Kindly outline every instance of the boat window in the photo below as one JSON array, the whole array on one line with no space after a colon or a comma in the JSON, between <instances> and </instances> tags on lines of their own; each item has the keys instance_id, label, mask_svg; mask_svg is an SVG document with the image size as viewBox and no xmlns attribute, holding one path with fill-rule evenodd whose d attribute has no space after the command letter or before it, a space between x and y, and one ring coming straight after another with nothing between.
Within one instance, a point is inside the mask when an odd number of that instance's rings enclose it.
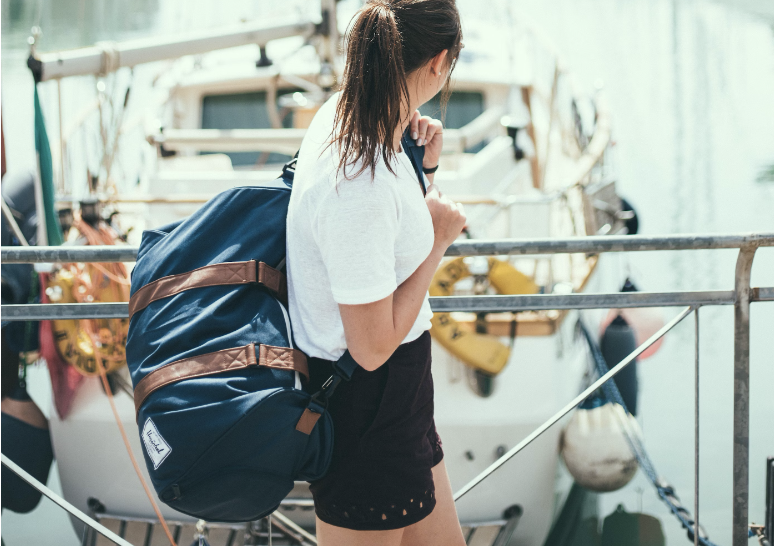
<instances>
[{"instance_id":1,"label":"boat window","mask_svg":"<svg viewBox=\"0 0 774 546\"><path fill-rule=\"evenodd\" d=\"M458 129L468 124L484 112L484 100L483 93L470 91L455 91L451 95L447 108L444 124L444 128L454 129ZM420 110L423 115L429 115L435 117L440 117L441 112L440 105L440 94L438 94L425 105ZM466 152L476 152L483 148L484 142L473 148L466 150Z\"/></svg>"},{"instance_id":2,"label":"boat window","mask_svg":"<svg viewBox=\"0 0 774 546\"><path fill-rule=\"evenodd\" d=\"M267 91L261 91L253 92L230 94L207 95L202 98L202 129L255 129L272 128L266 103ZM291 156L275 153L249 152L228 152L227 154L231 159L233 166L247 168L268 163L283 163L290 160ZM279 112L282 117L282 127L287 128L293 127L293 112L279 108ZM277 91L278 98L283 95L298 91L298 89L288 88ZM204 154L209 152L200 152Z\"/></svg>"}]
</instances>

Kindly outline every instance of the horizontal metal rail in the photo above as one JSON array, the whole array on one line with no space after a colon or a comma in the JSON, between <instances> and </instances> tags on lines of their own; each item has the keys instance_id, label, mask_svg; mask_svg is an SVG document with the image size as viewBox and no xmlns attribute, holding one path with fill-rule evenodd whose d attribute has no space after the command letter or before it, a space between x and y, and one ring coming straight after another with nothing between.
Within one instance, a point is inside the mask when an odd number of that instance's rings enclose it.
<instances>
[{"instance_id":1,"label":"horizontal metal rail","mask_svg":"<svg viewBox=\"0 0 774 546\"><path fill-rule=\"evenodd\" d=\"M735 301L735 291L716 291L677 292L653 292L554 294L549 295L479 296L429 297L433 312L512 312L550 310L593 309L696 306L711 305L733 305ZM129 318L127 303L77 303L73 304L27 304L2 306L2 318L6 321L120 318ZM774 301L774 287L752 288L751 302Z\"/></svg>"},{"instance_id":2,"label":"horizontal metal rail","mask_svg":"<svg viewBox=\"0 0 774 546\"><path fill-rule=\"evenodd\" d=\"M647 251L725 249L736 249L750 244L756 247L774 246L774 233L762 234L712 235L692 235L646 236L633 235L615 236L597 236L557 239L548 238L524 240L516 239L501 239L495 240L473 239L454 243L446 252L446 256L484 256L589 253Z\"/></svg>"},{"instance_id":3,"label":"horizontal metal rail","mask_svg":"<svg viewBox=\"0 0 774 546\"><path fill-rule=\"evenodd\" d=\"M552 310L628 308L649 307L668 307L692 305L733 305L735 301L735 291L708 291L656 292L590 293L533 295L456 296L429 298L433 312L453 312L457 311L486 312L508 312ZM774 301L774 287L753 288L752 301Z\"/></svg>"},{"instance_id":4,"label":"horizontal metal rail","mask_svg":"<svg viewBox=\"0 0 774 546\"><path fill-rule=\"evenodd\" d=\"M588 253L681 250L738 249L743 246L774 247L774 233L759 234L712 235L626 236L599 236L558 239L499 239L495 240L475 239L457 242L449 247L445 256L480 256ZM138 246L116 246L0 247L0 259L5 263L131 262L136 260Z\"/></svg>"},{"instance_id":5,"label":"horizontal metal rail","mask_svg":"<svg viewBox=\"0 0 774 546\"><path fill-rule=\"evenodd\" d=\"M4 264L25 263L84 263L89 262L98 263L121 262L136 262L138 247L134 246L122 245L111 246L107 245L101 246L66 246L0 247L0 259Z\"/></svg>"},{"instance_id":6,"label":"horizontal metal rail","mask_svg":"<svg viewBox=\"0 0 774 546\"><path fill-rule=\"evenodd\" d=\"M446 252L446 256L492 256L515 255L528 256L576 253L595 254L610 252L681 250L738 249L734 290L598 294L547 294L535 295L436 297L430 299L432 311L461 311L494 312L604 308L689 306L644 344L617 365L455 495L457 500L557 422L597 387L612 377L661 336L698 307L706 305L735 305L733 477L733 546L744 546L747 542L749 483L749 306L751 302L774 301L774 287L750 288L750 275L754 254L759 247L774 247L774 233L726 235L612 236L583 237L563 239L531 239L471 240L454 243ZM138 248L133 246L85 247L2 247L0 256L4 263L132 262L136 260ZM31 320L128 317L128 303L2 305L2 320Z\"/></svg>"}]
</instances>

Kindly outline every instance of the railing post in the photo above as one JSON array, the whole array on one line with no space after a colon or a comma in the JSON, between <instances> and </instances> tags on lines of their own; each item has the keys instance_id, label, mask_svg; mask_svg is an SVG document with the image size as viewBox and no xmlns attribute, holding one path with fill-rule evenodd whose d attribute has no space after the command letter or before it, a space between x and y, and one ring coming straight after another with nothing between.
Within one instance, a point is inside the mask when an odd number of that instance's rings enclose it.
<instances>
[{"instance_id":1,"label":"railing post","mask_svg":"<svg viewBox=\"0 0 774 546\"><path fill-rule=\"evenodd\" d=\"M694 464L694 546L699 546L700 526L699 516L700 492L700 336L700 332L699 313L700 307L696 307L694 313L695 325L695 377L694 394L695 398L694 403L694 422L695 436L694 441L695 445Z\"/></svg>"},{"instance_id":2,"label":"railing post","mask_svg":"<svg viewBox=\"0 0 774 546\"><path fill-rule=\"evenodd\" d=\"M752 263L757 246L752 243L740 248L736 266L735 281L734 328L734 403L733 452L733 509L732 546L748 546L749 462L749 362L750 283Z\"/></svg>"}]
</instances>

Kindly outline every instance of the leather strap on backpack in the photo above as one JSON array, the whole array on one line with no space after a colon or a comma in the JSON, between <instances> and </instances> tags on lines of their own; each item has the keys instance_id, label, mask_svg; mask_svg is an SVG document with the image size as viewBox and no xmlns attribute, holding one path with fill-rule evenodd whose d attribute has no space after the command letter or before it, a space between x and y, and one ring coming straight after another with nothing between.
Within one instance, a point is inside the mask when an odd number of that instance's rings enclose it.
<instances>
[{"instance_id":1,"label":"leather strap on backpack","mask_svg":"<svg viewBox=\"0 0 774 546\"><path fill-rule=\"evenodd\" d=\"M227 262L205 266L189 272L163 277L144 286L132 295L129 302L129 317L145 308L152 302L192 289L214 286L252 284L261 284L274 293L283 303L287 304L287 286L285 276L279 271L262 262L252 260L240 262Z\"/></svg>"},{"instance_id":2,"label":"leather strap on backpack","mask_svg":"<svg viewBox=\"0 0 774 546\"><path fill-rule=\"evenodd\" d=\"M336 388L342 380L349 381L358 365L347 349L340 359L333 363L334 373L323 385L321 389L311 397L310 402L302 414L296 426L296 430L309 435L322 414L327 408L329 399L333 394Z\"/></svg>"},{"instance_id":3,"label":"leather strap on backpack","mask_svg":"<svg viewBox=\"0 0 774 546\"><path fill-rule=\"evenodd\" d=\"M246 368L252 366L262 366L275 369L296 371L309 379L309 374L306 356L298 350L259 344L257 352L255 343L244 346L222 350L175 361L158 368L144 377L134 389L134 398L137 417L141 405L150 394L165 386L182 380L211 375Z\"/></svg>"}]
</instances>

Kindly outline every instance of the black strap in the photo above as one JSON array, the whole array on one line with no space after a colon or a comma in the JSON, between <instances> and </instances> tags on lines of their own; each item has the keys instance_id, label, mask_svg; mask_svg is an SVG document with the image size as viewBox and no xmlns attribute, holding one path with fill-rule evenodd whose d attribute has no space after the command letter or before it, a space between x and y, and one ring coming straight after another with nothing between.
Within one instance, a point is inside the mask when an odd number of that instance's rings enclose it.
<instances>
[{"instance_id":1,"label":"black strap","mask_svg":"<svg viewBox=\"0 0 774 546\"><path fill-rule=\"evenodd\" d=\"M282 171L281 177L284 182L288 187L292 189L299 152L297 151L291 160L284 165Z\"/></svg>"},{"instance_id":2,"label":"black strap","mask_svg":"<svg viewBox=\"0 0 774 546\"><path fill-rule=\"evenodd\" d=\"M333 363L334 372L341 376L344 380L350 380L354 372L358 366L358 364L351 355L348 349L337 361Z\"/></svg>"},{"instance_id":3,"label":"black strap","mask_svg":"<svg viewBox=\"0 0 774 546\"><path fill-rule=\"evenodd\" d=\"M320 413L326 409L330 398L342 380L349 381L357 368L358 364L351 355L347 349L339 359L333 363L334 374L324 383L319 391L313 394L308 407L315 413Z\"/></svg>"},{"instance_id":4,"label":"black strap","mask_svg":"<svg viewBox=\"0 0 774 546\"><path fill-rule=\"evenodd\" d=\"M427 189L425 185L425 179L422 172L422 168L425 151L424 147L417 146L415 142L410 136L411 125L409 125L405 131L401 139L401 144L404 151L410 160L419 180L423 192L426 196Z\"/></svg>"}]
</instances>

